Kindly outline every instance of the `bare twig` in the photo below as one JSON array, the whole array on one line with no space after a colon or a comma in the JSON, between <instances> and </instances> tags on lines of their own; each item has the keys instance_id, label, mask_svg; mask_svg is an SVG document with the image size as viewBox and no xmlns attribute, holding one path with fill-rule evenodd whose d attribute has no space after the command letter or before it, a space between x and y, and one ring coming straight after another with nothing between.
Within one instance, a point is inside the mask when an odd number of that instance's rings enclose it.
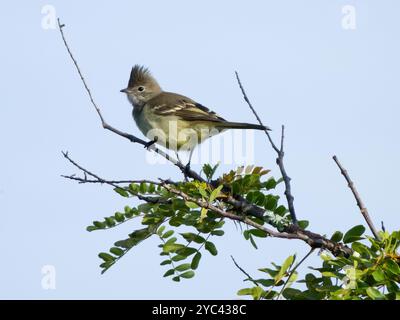
<instances>
[{"instance_id":1,"label":"bare twig","mask_svg":"<svg viewBox=\"0 0 400 320\"><path fill-rule=\"evenodd\" d=\"M242 268L241 268L235 260L233 256L232 255L230 256L233 261L233 262L238 269L249 278L247 280L251 281L254 285L259 286L257 282Z\"/></svg>"},{"instance_id":2,"label":"bare twig","mask_svg":"<svg viewBox=\"0 0 400 320\"><path fill-rule=\"evenodd\" d=\"M290 272L290 273L287 278L278 295L276 299L277 301L281 295L286 287L290 279L294 273L303 262L314 252L315 248L311 248L311 250L303 257L301 261L299 261L296 265Z\"/></svg>"},{"instance_id":3,"label":"bare twig","mask_svg":"<svg viewBox=\"0 0 400 320\"><path fill-rule=\"evenodd\" d=\"M58 18L58 25L60 33L62 37L63 43L67 50L69 55L73 62L92 104L96 111L101 121L103 128L113 132L118 135L123 137L127 139L133 143L138 143L146 147L149 144L145 141L133 135L119 130L113 127L106 122L102 114L100 109L96 103L86 82L83 76L79 66L70 49L65 37L63 29L66 25L62 24ZM188 176L196 180L203 181L202 177L194 171L189 169L182 163L178 160L172 157L168 154L160 149L154 146L156 145L152 145L146 149L151 150L163 157L175 165L183 172Z\"/></svg>"},{"instance_id":4,"label":"bare twig","mask_svg":"<svg viewBox=\"0 0 400 320\"><path fill-rule=\"evenodd\" d=\"M87 175L93 177L96 181L97 179L97 183L102 183L107 184L116 188L121 188L117 183L116 181L112 181L104 179L100 177L96 174L86 169L73 160L69 155L68 152L62 152L63 156L71 163L85 174L85 178L79 178L72 176L62 176L65 178L82 182L86 180L87 183ZM141 195L137 193L134 195L139 199L145 201L149 203L165 203L170 201L166 200L161 197L150 197ZM155 181L145 180L140 180L140 182L145 182L152 183L158 185L160 185L160 183Z\"/></svg>"},{"instance_id":5,"label":"bare twig","mask_svg":"<svg viewBox=\"0 0 400 320\"><path fill-rule=\"evenodd\" d=\"M283 149L284 141L284 127L282 124L281 140L281 144L279 149L273 141L268 130L264 130L272 147L275 151L277 153L277 157L276 161L281 173L285 186L285 195L287 200L289 212L294 225L297 226L297 219L295 210L294 205L294 198L291 192L291 182L290 184L291 179L288 175L285 168L284 163L284 147ZM260 125L264 125L254 108L250 101L244 88L239 77L238 72L235 72L237 81L241 90L244 99L255 116Z\"/></svg>"},{"instance_id":6,"label":"bare twig","mask_svg":"<svg viewBox=\"0 0 400 320\"><path fill-rule=\"evenodd\" d=\"M92 179L88 179L85 173L84 174L84 178L78 177L74 175L61 175L61 177L72 180L78 181L78 183L83 184L88 183L109 184L109 185L120 184L142 183L153 183L153 181L147 180L106 180Z\"/></svg>"},{"instance_id":7,"label":"bare twig","mask_svg":"<svg viewBox=\"0 0 400 320\"><path fill-rule=\"evenodd\" d=\"M380 239L379 233L378 232L373 223L368 211L363 202L353 182L348 174L347 170L342 166L338 159L336 155L332 157L334 158L333 159L339 168L341 173L344 177L348 184L348 186L351 190L355 198L360 211L368 225L371 231L376 239Z\"/></svg>"}]
</instances>

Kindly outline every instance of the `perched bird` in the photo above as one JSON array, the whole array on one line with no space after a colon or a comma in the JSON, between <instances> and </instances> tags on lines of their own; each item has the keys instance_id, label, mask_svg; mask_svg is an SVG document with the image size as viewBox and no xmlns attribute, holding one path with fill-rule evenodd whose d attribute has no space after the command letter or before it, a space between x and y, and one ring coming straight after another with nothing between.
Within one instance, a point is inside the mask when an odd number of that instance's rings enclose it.
<instances>
[{"instance_id":1,"label":"perched bird","mask_svg":"<svg viewBox=\"0 0 400 320\"><path fill-rule=\"evenodd\" d=\"M190 152L189 161L188 165L189 167L192 153L195 147L206 139L222 132L228 129L246 129L269 130L269 128L261 125L255 124L232 122L226 120L204 106L183 95L163 91L157 81L151 74L149 70L143 66L135 65L131 71L130 77L127 88L121 90L121 92L126 93L127 97L133 108L133 117L138 127L146 137L152 140L145 146L150 147L154 142L177 152L182 150Z\"/></svg>"}]
</instances>

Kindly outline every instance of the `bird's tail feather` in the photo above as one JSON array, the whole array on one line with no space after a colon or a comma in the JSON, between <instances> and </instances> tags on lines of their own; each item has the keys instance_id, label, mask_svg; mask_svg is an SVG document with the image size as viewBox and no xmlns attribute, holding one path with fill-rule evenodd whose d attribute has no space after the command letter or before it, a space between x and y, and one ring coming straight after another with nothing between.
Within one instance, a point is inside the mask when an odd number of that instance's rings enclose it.
<instances>
[{"instance_id":1,"label":"bird's tail feather","mask_svg":"<svg viewBox=\"0 0 400 320\"><path fill-rule=\"evenodd\" d=\"M222 123L218 123L218 128L225 129L247 129L266 130L271 130L270 128L262 125L246 123L232 122L220 122Z\"/></svg>"}]
</instances>

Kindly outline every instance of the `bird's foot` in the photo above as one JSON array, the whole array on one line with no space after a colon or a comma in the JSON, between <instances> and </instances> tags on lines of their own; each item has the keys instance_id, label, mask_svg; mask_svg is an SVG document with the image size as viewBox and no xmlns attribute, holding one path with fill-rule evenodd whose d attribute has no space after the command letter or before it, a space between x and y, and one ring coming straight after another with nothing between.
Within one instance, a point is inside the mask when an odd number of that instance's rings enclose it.
<instances>
[{"instance_id":1,"label":"bird's foot","mask_svg":"<svg viewBox=\"0 0 400 320\"><path fill-rule=\"evenodd\" d=\"M154 139L145 143L144 148L148 149L158 141L158 137L154 137Z\"/></svg>"},{"instance_id":2,"label":"bird's foot","mask_svg":"<svg viewBox=\"0 0 400 320\"><path fill-rule=\"evenodd\" d=\"M191 169L190 164L190 162L189 162L182 168L182 172L184 175L185 181L189 181L188 176L189 178L189 173Z\"/></svg>"}]
</instances>

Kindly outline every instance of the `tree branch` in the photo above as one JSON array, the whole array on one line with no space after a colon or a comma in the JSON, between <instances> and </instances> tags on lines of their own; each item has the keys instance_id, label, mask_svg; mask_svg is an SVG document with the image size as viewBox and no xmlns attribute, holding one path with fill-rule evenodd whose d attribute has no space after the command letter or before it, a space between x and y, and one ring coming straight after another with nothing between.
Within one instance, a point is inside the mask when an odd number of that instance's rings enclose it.
<instances>
[{"instance_id":1,"label":"tree branch","mask_svg":"<svg viewBox=\"0 0 400 320\"><path fill-rule=\"evenodd\" d=\"M301 239L307 243L312 247L324 248L330 251L335 255L343 254L348 255L352 253L351 249L342 244L335 243L318 234L298 228L290 187L290 179L287 175L283 165L283 145L284 135L282 130L281 147L279 150L271 138L269 132L266 131L267 136L274 150L278 153L278 157L277 161L279 166L285 183L286 189L285 193L289 206L289 210L294 224L287 228L286 232L278 232L259 225L247 217L243 216L239 216L229 212L225 212L215 207L210 210L218 209L222 215L232 219L241 221L256 228L263 230L272 236L280 238L295 239ZM64 26L58 18L58 25L61 36L69 55L73 62L93 106L101 121L103 128L127 139L132 142L147 146L147 142L133 135L121 131L109 125L105 120L98 105L96 104L89 88L83 76L78 64L71 51L65 37L63 30ZM236 210L246 215L252 215L256 217L262 218L265 212L263 208L250 203L240 195L228 195L222 201L230 205ZM157 153L175 165L187 176L197 181L206 182L197 172L190 170L178 160L173 158L168 154L153 145L147 149ZM86 177L78 179L71 176L66 176L66 178L78 181L84 183L96 183L95 180L99 183L105 183L118 188L118 181L109 181L102 178L80 166L69 157L67 153L63 153L65 157L74 165L88 175L94 178L89 181ZM262 123L251 104L242 86L237 73L236 74L237 78L243 94L246 101L258 120L261 125ZM162 199L155 199L138 195L138 198L148 202L162 201ZM212 182L211 187L217 187ZM190 201L196 202L197 198ZM171 188L171 183L167 185Z\"/></svg>"},{"instance_id":2,"label":"tree branch","mask_svg":"<svg viewBox=\"0 0 400 320\"><path fill-rule=\"evenodd\" d=\"M194 202L201 207L212 211L232 220L240 221L248 225L263 231L267 233L270 237L289 239L298 239L304 241L313 248L322 248L330 251L335 256L342 254L347 256L352 254L352 249L341 243L336 243L318 234L296 227L288 228L289 232L279 232L265 227L255 222L246 216L234 214L234 213L225 211L201 199L193 198L182 191L175 188L162 181L163 187L169 191L181 197L186 201Z\"/></svg>"},{"instance_id":3,"label":"tree branch","mask_svg":"<svg viewBox=\"0 0 400 320\"><path fill-rule=\"evenodd\" d=\"M297 219L295 210L294 205L294 198L291 192L291 182L290 184L291 179L288 175L285 168L284 163L284 147L283 149L284 141L284 127L282 124L281 141L281 145L279 149L273 141L268 130L264 130L272 147L275 151L277 153L277 157L276 161L281 173L285 186L285 191L284 193L286 197L289 211L293 224L297 226ZM241 90L244 99L255 116L260 125L264 125L254 108L250 101L244 88L239 77L239 73L235 71L237 81Z\"/></svg>"},{"instance_id":4,"label":"tree branch","mask_svg":"<svg viewBox=\"0 0 400 320\"><path fill-rule=\"evenodd\" d=\"M336 155L333 158L333 159L339 168L341 173L344 177L348 184L348 186L351 190L355 198L360 211L368 225L375 238L379 240L380 238L379 234L373 223L368 211L363 202L353 182L348 174L347 170L342 166L338 159Z\"/></svg>"},{"instance_id":5,"label":"tree branch","mask_svg":"<svg viewBox=\"0 0 400 320\"><path fill-rule=\"evenodd\" d=\"M59 17L58 19L58 25L61 36L65 47L78 73L92 104L96 111L100 119L103 128L112 132L127 139L133 143L138 143L146 147L147 147L147 142L133 135L119 130L113 127L106 122L101 112L101 110L96 103L86 82L83 76L79 66L70 49L65 37L63 30L66 24L61 24ZM196 180L203 181L202 177L194 171L189 169L183 164L178 160L172 157L168 154L160 149L158 149L153 143L153 145L145 149L153 151L163 157L176 166L183 172L188 176Z\"/></svg>"},{"instance_id":6,"label":"tree branch","mask_svg":"<svg viewBox=\"0 0 400 320\"><path fill-rule=\"evenodd\" d=\"M255 286L259 286L257 282L242 268L238 265L233 256L231 254L231 260L232 258L233 262L238 269L249 278L247 279L252 282Z\"/></svg>"},{"instance_id":7,"label":"tree branch","mask_svg":"<svg viewBox=\"0 0 400 320\"><path fill-rule=\"evenodd\" d=\"M117 184L122 182L107 180L102 178L90 171L86 169L77 163L69 157L68 152L62 152L63 155L67 160L84 173L84 178L82 178L71 176L66 176L62 175L62 177L72 180L80 181L78 182L83 183L96 183L107 184L116 188L121 188ZM155 204L156 203L169 203L169 201L164 199L161 197L150 197L141 195L137 193L134 195L139 199L146 202ZM133 180L129 183L137 183L143 182L152 183L157 185L161 184L158 182L147 180ZM88 180L87 175L91 176L96 179L93 180Z\"/></svg>"}]
</instances>

